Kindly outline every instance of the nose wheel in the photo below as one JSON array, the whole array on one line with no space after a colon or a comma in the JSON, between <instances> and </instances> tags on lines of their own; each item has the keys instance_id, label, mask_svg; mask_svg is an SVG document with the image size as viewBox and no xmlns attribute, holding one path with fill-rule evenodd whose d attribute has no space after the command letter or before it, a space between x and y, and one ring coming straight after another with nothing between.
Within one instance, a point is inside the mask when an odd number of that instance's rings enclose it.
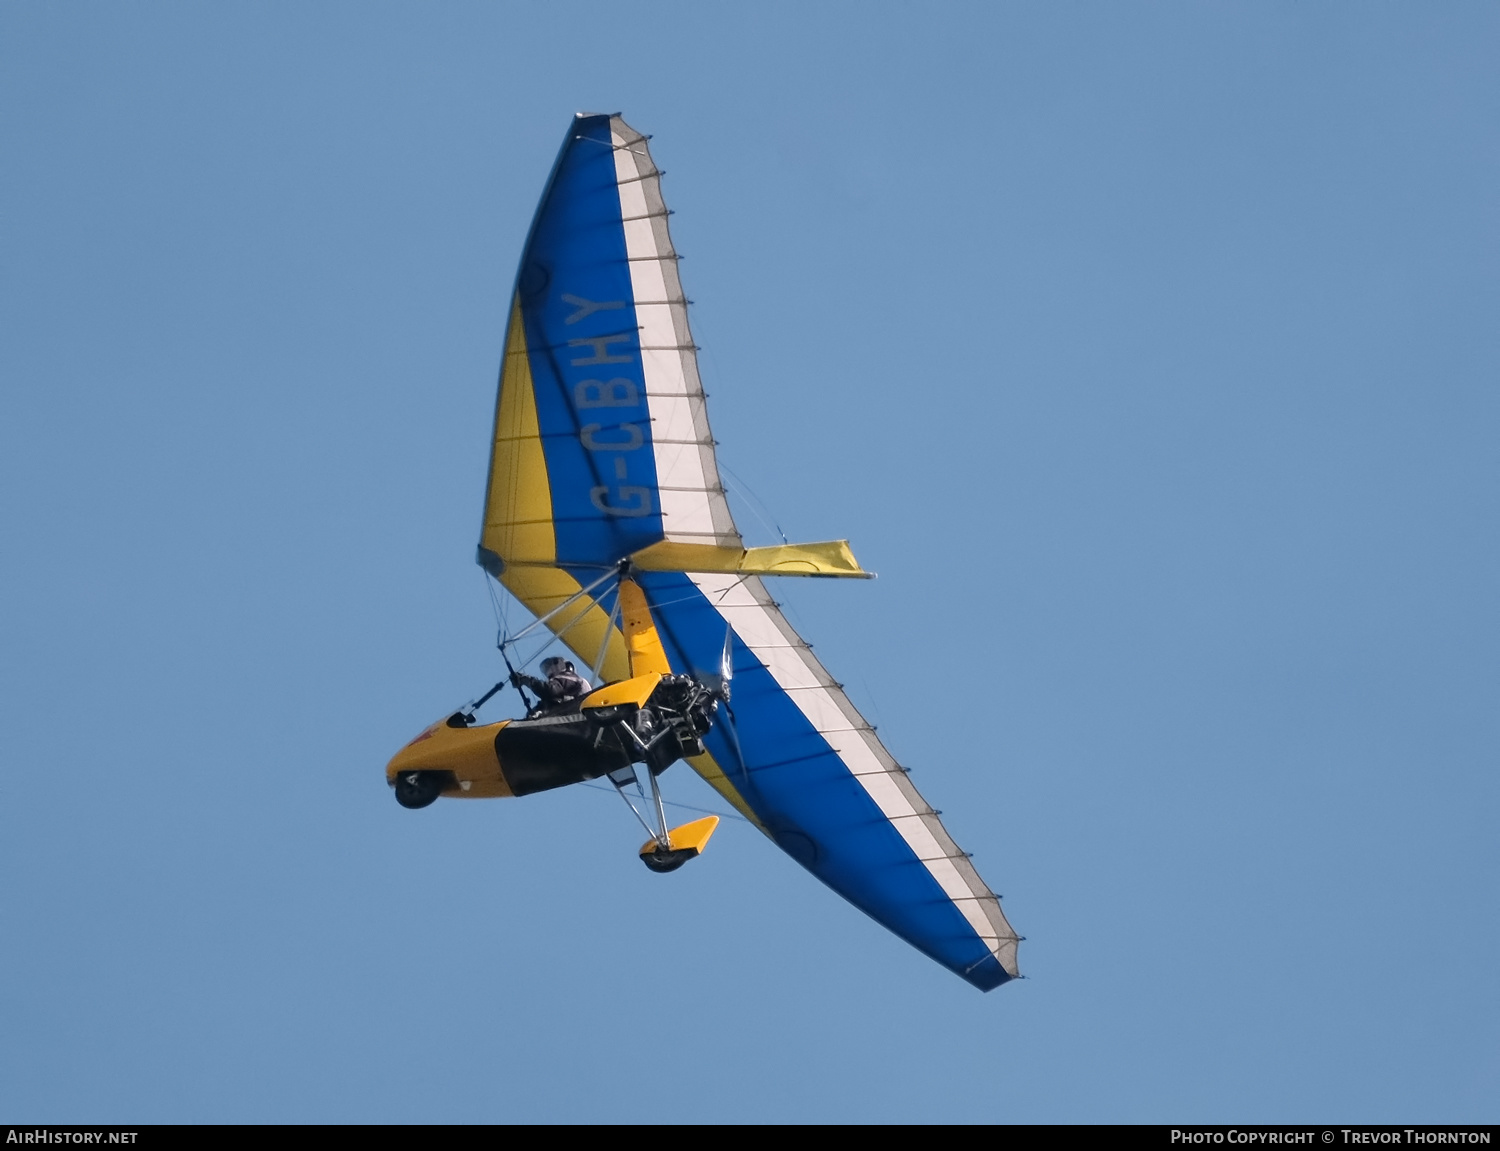
<instances>
[{"instance_id":1,"label":"nose wheel","mask_svg":"<svg viewBox=\"0 0 1500 1151\"><path fill-rule=\"evenodd\" d=\"M435 802L444 789L446 782L441 773L425 771L407 771L397 775L394 782L395 796L398 803L404 808L413 809L424 808Z\"/></svg>"}]
</instances>

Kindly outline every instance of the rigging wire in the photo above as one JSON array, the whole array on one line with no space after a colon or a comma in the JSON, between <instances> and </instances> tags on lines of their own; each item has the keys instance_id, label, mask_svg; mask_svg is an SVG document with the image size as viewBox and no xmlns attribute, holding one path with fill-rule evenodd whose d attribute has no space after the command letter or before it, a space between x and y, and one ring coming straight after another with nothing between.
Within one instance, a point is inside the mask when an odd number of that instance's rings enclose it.
<instances>
[{"instance_id":1,"label":"rigging wire","mask_svg":"<svg viewBox=\"0 0 1500 1151\"><path fill-rule=\"evenodd\" d=\"M594 599L588 598L616 572L612 566L598 579L578 591L522 629L506 641L507 647L543 625L560 637L577 625L596 604ZM550 621L581 600L584 604L583 608L564 626L560 627L550 627Z\"/></svg>"},{"instance_id":2,"label":"rigging wire","mask_svg":"<svg viewBox=\"0 0 1500 1151\"><path fill-rule=\"evenodd\" d=\"M789 540L779 523L774 521L765 505L745 481L721 459L715 459L721 473L733 480L732 492L742 499L755 517L760 520L762 525L779 536L783 544L788 544Z\"/></svg>"},{"instance_id":3,"label":"rigging wire","mask_svg":"<svg viewBox=\"0 0 1500 1151\"><path fill-rule=\"evenodd\" d=\"M504 635L508 629L509 598L503 598L496 592L496 583L489 574L481 569L481 576L484 581L496 626L497 637ZM501 641L497 638L497 645Z\"/></svg>"},{"instance_id":4,"label":"rigging wire","mask_svg":"<svg viewBox=\"0 0 1500 1151\"><path fill-rule=\"evenodd\" d=\"M582 605L576 614L571 617L565 625L555 627L549 622L546 630L550 633L533 653L521 661L524 666L528 665L550 647L554 644L562 644L566 650L571 650L565 637L567 633L583 622L590 611L597 607L602 608L602 604L597 600L590 598L587 593L589 589L584 589L575 599L579 598ZM532 624L525 629L514 638L519 639L536 625ZM512 644L515 640L507 640L502 646L502 654L504 648ZM548 615L558 615L561 611L560 607Z\"/></svg>"}]
</instances>

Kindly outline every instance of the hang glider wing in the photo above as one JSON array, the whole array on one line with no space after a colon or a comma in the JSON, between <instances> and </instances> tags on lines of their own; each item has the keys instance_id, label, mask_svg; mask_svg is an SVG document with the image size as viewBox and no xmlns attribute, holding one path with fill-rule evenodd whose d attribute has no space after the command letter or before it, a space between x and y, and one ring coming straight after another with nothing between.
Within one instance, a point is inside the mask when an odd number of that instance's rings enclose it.
<instances>
[{"instance_id":1,"label":"hang glider wing","mask_svg":"<svg viewBox=\"0 0 1500 1151\"><path fill-rule=\"evenodd\" d=\"M576 117L555 164L524 250L508 321L479 558L483 566L581 658L612 680L629 676L624 642L610 615L614 597L609 572L631 558L675 668L703 673L720 667L727 628L732 634L734 722L718 722L693 767L775 843L850 902L971 983L987 990L1016 975L1016 938L992 894L897 763L767 594L761 575L865 576L844 542L747 549L735 527L720 479L657 170L644 137L615 116Z\"/></svg>"}]
</instances>

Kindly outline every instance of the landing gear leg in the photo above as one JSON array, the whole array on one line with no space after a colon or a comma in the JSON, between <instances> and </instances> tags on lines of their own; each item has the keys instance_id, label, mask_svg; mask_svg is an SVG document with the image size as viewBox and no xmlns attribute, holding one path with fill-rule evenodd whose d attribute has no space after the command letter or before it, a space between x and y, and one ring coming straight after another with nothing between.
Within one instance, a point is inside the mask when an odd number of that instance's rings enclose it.
<instances>
[{"instance_id":1,"label":"landing gear leg","mask_svg":"<svg viewBox=\"0 0 1500 1151\"><path fill-rule=\"evenodd\" d=\"M658 819L658 830L655 835L659 850L670 851L670 838L659 781L656 773L648 762L646 772L651 787L652 795ZM673 870L679 863L664 870Z\"/></svg>"},{"instance_id":2,"label":"landing gear leg","mask_svg":"<svg viewBox=\"0 0 1500 1151\"><path fill-rule=\"evenodd\" d=\"M659 768L652 762L653 745L666 738L674 738L669 731L660 732L650 745L643 741L631 726L622 722L621 727L633 738L645 758L645 772L650 784L652 800L657 821L654 829L624 790L633 782L639 788L639 778L633 767L626 767L611 773L609 777L623 799L651 838L640 848L639 855L647 868L656 873L670 873L701 853L720 820L717 816L710 816L674 829L668 828L661 790L657 774L676 759L668 758Z\"/></svg>"}]
</instances>

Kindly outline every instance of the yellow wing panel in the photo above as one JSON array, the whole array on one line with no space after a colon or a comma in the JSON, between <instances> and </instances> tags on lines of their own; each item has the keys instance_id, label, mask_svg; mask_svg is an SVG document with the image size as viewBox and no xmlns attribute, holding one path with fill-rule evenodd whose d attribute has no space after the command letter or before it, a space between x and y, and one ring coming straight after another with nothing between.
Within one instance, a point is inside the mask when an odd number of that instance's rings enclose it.
<instances>
[{"instance_id":1,"label":"yellow wing panel","mask_svg":"<svg viewBox=\"0 0 1500 1151\"><path fill-rule=\"evenodd\" d=\"M553 564L556 554L551 492L540 434L534 389L518 299L513 305L505 349L481 545L503 559L506 564Z\"/></svg>"},{"instance_id":2,"label":"yellow wing panel","mask_svg":"<svg viewBox=\"0 0 1500 1151\"><path fill-rule=\"evenodd\" d=\"M685 760L700 777L711 786L744 817L762 832L766 834L766 829L758 817L745 801L738 791L730 782L711 753L706 752L701 755L689 757Z\"/></svg>"}]
</instances>

